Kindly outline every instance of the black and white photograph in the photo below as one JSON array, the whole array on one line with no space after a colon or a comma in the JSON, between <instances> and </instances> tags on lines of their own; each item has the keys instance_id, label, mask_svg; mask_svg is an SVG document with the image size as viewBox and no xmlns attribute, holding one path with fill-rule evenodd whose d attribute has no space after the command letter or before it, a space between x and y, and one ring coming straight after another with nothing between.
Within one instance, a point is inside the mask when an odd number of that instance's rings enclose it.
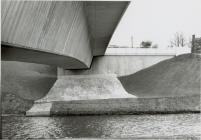
<instances>
[{"instance_id":1,"label":"black and white photograph","mask_svg":"<svg viewBox=\"0 0 201 140\"><path fill-rule=\"evenodd\" d=\"M0 139L41 139L92 140L115 139L138 140L201 140L201 97L201 0L133 0L129 1L119 0L114 1L88 0L75 1L71 0L1 0L1 74L0 135Z\"/></svg>"}]
</instances>

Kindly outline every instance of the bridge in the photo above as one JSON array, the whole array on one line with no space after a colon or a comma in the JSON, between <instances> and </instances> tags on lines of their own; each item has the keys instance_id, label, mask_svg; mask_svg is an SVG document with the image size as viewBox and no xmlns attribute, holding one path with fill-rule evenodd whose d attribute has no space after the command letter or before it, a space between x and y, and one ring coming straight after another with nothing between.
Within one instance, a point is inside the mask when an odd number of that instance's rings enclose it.
<instances>
[{"instance_id":1,"label":"bridge","mask_svg":"<svg viewBox=\"0 0 201 140\"><path fill-rule=\"evenodd\" d=\"M90 113L101 113L105 114L122 111L126 113L138 111L158 111L158 112L179 110L184 111L199 110L196 105L199 103L197 95L189 99L189 97L176 98L154 99L142 99L137 97L136 90L132 90L133 86L132 78L134 73L166 59L172 58L174 55L170 54L165 50L164 55L158 54L154 50L150 51L148 56L129 49L123 51L120 49L120 54L114 55L110 49L110 54L105 54L106 49L116 27L129 4L129 1L8 1L4 0L2 3L2 13L1 17L2 37L1 45L2 53L2 93L13 100L17 98L16 102L8 102L11 100L6 100L5 106L14 110L20 109L30 116L58 114L59 111L61 114L76 113L74 114ZM195 42L193 52L199 51L200 45ZM190 107L186 102L196 103ZM21 100L26 100L28 104L20 103ZM192 57L193 61L198 62L197 58ZM119 49L115 49L115 54L117 53ZM195 71L199 69L196 64ZM130 78L130 82L124 82ZM145 77L152 75L148 73ZM121 76L119 80L116 76ZM174 105L175 101L179 105ZM132 93L127 91L129 88ZM121 53L125 51L126 55ZM155 86L146 86L150 88ZM160 102L160 105L154 104ZM157 110L155 105L159 106ZM169 104L173 105L172 109ZM141 88L144 85L140 84Z\"/></svg>"},{"instance_id":2,"label":"bridge","mask_svg":"<svg viewBox=\"0 0 201 140\"><path fill-rule=\"evenodd\" d=\"M120 1L116 2L104 1L42 1L8 1L4 0L2 3L2 43L2 60L11 61L18 61L45 64L57 66L67 69L86 69L90 67L93 57L104 55L105 51L114 31L129 3L128 1Z\"/></svg>"}]
</instances>

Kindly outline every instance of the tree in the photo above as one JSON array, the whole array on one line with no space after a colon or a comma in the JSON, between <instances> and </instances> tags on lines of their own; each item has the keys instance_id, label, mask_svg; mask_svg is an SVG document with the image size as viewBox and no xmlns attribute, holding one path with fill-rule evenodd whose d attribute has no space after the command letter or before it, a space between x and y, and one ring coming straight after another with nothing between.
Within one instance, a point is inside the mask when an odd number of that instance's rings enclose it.
<instances>
[{"instance_id":1,"label":"tree","mask_svg":"<svg viewBox=\"0 0 201 140\"><path fill-rule=\"evenodd\" d=\"M158 44L155 44L151 47L154 48L158 48Z\"/></svg>"},{"instance_id":2,"label":"tree","mask_svg":"<svg viewBox=\"0 0 201 140\"><path fill-rule=\"evenodd\" d=\"M191 35L188 39L186 46L187 45L190 49L192 46L192 37Z\"/></svg>"},{"instance_id":3,"label":"tree","mask_svg":"<svg viewBox=\"0 0 201 140\"><path fill-rule=\"evenodd\" d=\"M187 41L183 34L183 33L176 32L173 39L170 41L170 43L169 47L183 47L187 45Z\"/></svg>"},{"instance_id":4,"label":"tree","mask_svg":"<svg viewBox=\"0 0 201 140\"><path fill-rule=\"evenodd\" d=\"M141 44L141 48L150 48L152 44L152 42L150 41L142 41Z\"/></svg>"}]
</instances>

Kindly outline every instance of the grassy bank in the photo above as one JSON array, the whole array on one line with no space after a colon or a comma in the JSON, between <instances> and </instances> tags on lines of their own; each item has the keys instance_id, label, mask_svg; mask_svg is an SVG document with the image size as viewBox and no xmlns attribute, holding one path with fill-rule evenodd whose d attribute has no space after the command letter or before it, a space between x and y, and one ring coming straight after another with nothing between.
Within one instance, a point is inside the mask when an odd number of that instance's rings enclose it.
<instances>
[{"instance_id":1,"label":"grassy bank","mask_svg":"<svg viewBox=\"0 0 201 140\"><path fill-rule=\"evenodd\" d=\"M28 110L33 106L34 102L34 100L29 100L21 98L21 97L11 93L7 93L3 92L2 95L2 101L1 105L2 109L2 114L25 114L27 110Z\"/></svg>"},{"instance_id":2,"label":"grassy bank","mask_svg":"<svg viewBox=\"0 0 201 140\"><path fill-rule=\"evenodd\" d=\"M201 68L200 70L201 64L201 57L197 55L189 54L184 54L161 62L148 68L127 76L119 77L119 79L124 87L128 93L132 94L138 97L148 98L153 97L172 97L183 96L200 95Z\"/></svg>"}]
</instances>

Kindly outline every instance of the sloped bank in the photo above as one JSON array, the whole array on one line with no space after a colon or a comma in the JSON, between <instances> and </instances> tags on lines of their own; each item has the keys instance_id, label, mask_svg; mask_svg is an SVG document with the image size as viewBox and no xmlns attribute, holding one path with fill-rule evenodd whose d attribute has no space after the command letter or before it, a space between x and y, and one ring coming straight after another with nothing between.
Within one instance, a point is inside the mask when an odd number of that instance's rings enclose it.
<instances>
[{"instance_id":1,"label":"sloped bank","mask_svg":"<svg viewBox=\"0 0 201 140\"><path fill-rule=\"evenodd\" d=\"M15 94L8 92L3 92L2 95L2 100L1 104L2 114L26 114L26 111L30 109L33 105L34 104L34 100L30 100L24 99Z\"/></svg>"},{"instance_id":2,"label":"sloped bank","mask_svg":"<svg viewBox=\"0 0 201 140\"><path fill-rule=\"evenodd\" d=\"M200 95L201 87L200 88L201 82L200 84L201 78L201 57L200 55L192 54L184 54L161 62L159 62L159 63L147 68L130 75L119 77L119 79L127 92L134 95L138 97L146 98L165 97L176 97L185 96Z\"/></svg>"},{"instance_id":3,"label":"sloped bank","mask_svg":"<svg viewBox=\"0 0 201 140\"><path fill-rule=\"evenodd\" d=\"M35 100L39 99L45 96L56 80L57 78L57 71L56 67L54 67L46 65L30 63L19 62L13 61L1 61L1 104L2 114L26 114L26 111L30 109L33 105Z\"/></svg>"},{"instance_id":4,"label":"sloped bank","mask_svg":"<svg viewBox=\"0 0 201 140\"><path fill-rule=\"evenodd\" d=\"M26 115L29 116L38 116L71 115L93 115L116 114L144 114L167 113L189 113L187 112L199 113L200 111L200 99L198 95L192 95L194 96L175 97L153 98L132 98L110 99L88 100L61 101L55 101L47 103L35 103L34 107L30 110L28 111ZM44 110L46 109L48 105L49 110Z\"/></svg>"}]
</instances>

